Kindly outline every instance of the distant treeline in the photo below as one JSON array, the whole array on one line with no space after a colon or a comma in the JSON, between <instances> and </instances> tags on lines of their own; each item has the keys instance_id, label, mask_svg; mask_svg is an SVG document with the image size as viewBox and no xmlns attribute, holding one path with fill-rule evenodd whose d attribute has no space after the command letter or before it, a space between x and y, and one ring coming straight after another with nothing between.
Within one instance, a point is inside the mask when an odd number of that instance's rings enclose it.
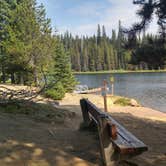
<instances>
[{"instance_id":1,"label":"distant treeline","mask_svg":"<svg viewBox=\"0 0 166 166\"><path fill-rule=\"evenodd\" d=\"M82 37L76 36L74 37L68 32L61 36L61 40L63 43L66 50L70 54L71 60L72 69L75 71L89 71L112 70L121 70L121 69L125 70L152 69L162 69L165 67L166 51L165 47L160 42L160 37L150 34L145 35L145 34L138 36L135 40L134 46L132 48L128 47L129 43L130 42L122 31L121 23L119 20L119 29L117 34L115 30L112 30L112 35L110 38L106 33L105 27L98 25L97 31L97 35L91 37L83 36Z\"/></svg>"}]
</instances>

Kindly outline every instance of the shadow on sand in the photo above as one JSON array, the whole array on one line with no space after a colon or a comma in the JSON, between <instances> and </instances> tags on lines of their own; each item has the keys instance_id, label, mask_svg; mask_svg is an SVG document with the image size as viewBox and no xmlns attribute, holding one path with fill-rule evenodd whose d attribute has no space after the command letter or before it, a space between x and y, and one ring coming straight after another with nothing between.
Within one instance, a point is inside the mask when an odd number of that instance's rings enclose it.
<instances>
[{"instance_id":1,"label":"shadow on sand","mask_svg":"<svg viewBox=\"0 0 166 166\"><path fill-rule=\"evenodd\" d=\"M5 166L74 166L95 166L101 165L99 151L98 139L97 135L88 131L80 131L79 126L82 120L79 106L65 106L75 112L76 114L75 118L68 118L60 125L53 124L47 123L42 123L38 121L33 120L29 117L23 115L0 113L0 165ZM121 113L117 113L115 114L111 114L117 121L123 125L130 131L146 144L148 145L149 151L129 161L124 161L119 164L119 166L166 166L166 123L158 122L142 119L137 118L129 114Z\"/></svg>"}]
</instances>

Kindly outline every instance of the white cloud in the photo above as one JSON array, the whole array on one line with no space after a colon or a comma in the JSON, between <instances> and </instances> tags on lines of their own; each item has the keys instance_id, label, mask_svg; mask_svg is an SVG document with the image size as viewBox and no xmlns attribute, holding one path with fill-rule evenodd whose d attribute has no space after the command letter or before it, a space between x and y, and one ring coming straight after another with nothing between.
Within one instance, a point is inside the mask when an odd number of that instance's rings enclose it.
<instances>
[{"instance_id":1,"label":"white cloud","mask_svg":"<svg viewBox=\"0 0 166 166\"><path fill-rule=\"evenodd\" d=\"M63 30L60 31L63 32L67 30L67 29L75 35L87 35L89 36L95 34L97 29L97 24L104 25L105 25L108 35L112 35L111 34L112 29L118 30L118 21L121 20L122 24L122 26L126 27L130 27L131 25L139 20L135 13L138 8L137 6L132 4L132 0L107 0L110 4L111 5L106 8L102 6L97 6L100 4L94 3L86 3L82 6L80 6L76 8L70 9L69 12L74 14L75 13L79 14L82 17L90 17L94 16L98 19L94 21L93 22L93 18L91 23L84 24L73 27L63 27ZM148 31L149 32L156 33L157 31L157 26L155 20L151 25Z\"/></svg>"},{"instance_id":2,"label":"white cloud","mask_svg":"<svg viewBox=\"0 0 166 166\"><path fill-rule=\"evenodd\" d=\"M100 10L104 8L105 7L100 4L101 3L92 2L86 2L80 6L77 6L68 10L69 13L72 14L76 14L82 17L88 17L86 16L91 17L100 16L101 12L100 14Z\"/></svg>"}]
</instances>

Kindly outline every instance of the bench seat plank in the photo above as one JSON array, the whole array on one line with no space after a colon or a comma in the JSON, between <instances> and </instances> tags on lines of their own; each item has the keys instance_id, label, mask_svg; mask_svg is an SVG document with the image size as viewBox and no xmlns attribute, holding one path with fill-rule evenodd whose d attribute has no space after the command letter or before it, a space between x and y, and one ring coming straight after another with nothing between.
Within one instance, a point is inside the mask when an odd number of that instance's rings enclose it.
<instances>
[{"instance_id":1,"label":"bench seat plank","mask_svg":"<svg viewBox=\"0 0 166 166\"><path fill-rule=\"evenodd\" d=\"M111 123L116 125L117 129L117 139L115 140L111 139L111 140L115 146L119 149L125 150L126 149L139 149L141 151L145 151L147 150L147 146L141 141L138 139L132 134L128 131L120 124L115 120L107 113L103 112L99 109L92 103L88 100L85 101L88 103L87 108L90 113L94 118L95 120L102 116L104 116L111 121Z\"/></svg>"},{"instance_id":2,"label":"bench seat plank","mask_svg":"<svg viewBox=\"0 0 166 166\"><path fill-rule=\"evenodd\" d=\"M118 122L112 118L110 114L108 113L103 112L87 99L83 99L80 101L84 120L88 125L89 123L93 122L97 125L98 129L100 144L101 155L103 160L105 163L105 165L110 165L111 162L113 166L114 161L116 161L120 159L133 157L142 153L148 150L148 147L141 141L126 129Z\"/></svg>"}]
</instances>

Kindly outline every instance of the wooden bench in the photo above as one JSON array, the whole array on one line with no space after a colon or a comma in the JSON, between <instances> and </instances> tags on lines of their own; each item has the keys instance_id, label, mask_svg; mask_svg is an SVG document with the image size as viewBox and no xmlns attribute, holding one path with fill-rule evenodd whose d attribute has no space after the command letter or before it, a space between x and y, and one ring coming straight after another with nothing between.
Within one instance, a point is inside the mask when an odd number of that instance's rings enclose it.
<instances>
[{"instance_id":1,"label":"wooden bench","mask_svg":"<svg viewBox=\"0 0 166 166\"><path fill-rule=\"evenodd\" d=\"M87 99L81 99L80 102L84 123L86 123L86 125L90 125L92 122L95 123L98 129L100 145L100 150L101 156L103 163L103 165L108 166L112 166L116 165L119 161L127 159L133 157L142 153L148 150L147 146L141 141L128 131L121 125L116 121L107 113L103 112Z\"/></svg>"}]
</instances>

